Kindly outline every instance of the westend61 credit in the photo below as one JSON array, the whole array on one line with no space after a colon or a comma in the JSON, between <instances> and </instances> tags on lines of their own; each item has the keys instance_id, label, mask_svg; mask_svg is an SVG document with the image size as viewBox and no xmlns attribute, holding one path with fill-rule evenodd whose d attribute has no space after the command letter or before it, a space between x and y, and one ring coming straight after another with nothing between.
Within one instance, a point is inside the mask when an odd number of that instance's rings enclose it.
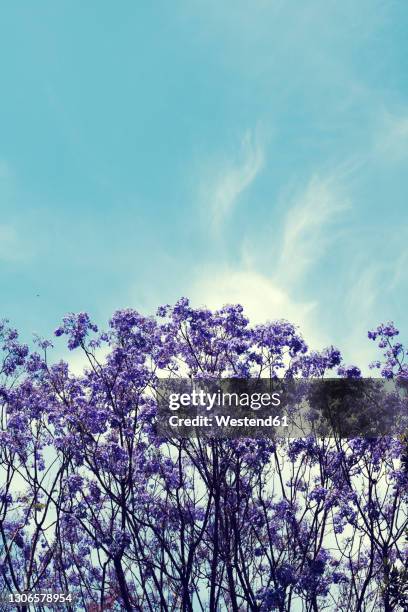
<instances>
[{"instance_id":1,"label":"westend61 credit","mask_svg":"<svg viewBox=\"0 0 408 612\"><path fill-rule=\"evenodd\" d=\"M256 411L264 408L277 407L281 405L281 397L279 392L225 392L219 389L214 392L210 392L203 389L194 389L189 393L171 393L169 397L169 411L175 411L190 407L199 408L206 411L213 411L222 408L245 408ZM168 420L170 427L206 427L210 428L214 425L227 428L234 427L288 427L287 415L269 415L265 417L244 416L238 417L228 414L215 414L211 416L198 414L194 416L187 416L171 415Z\"/></svg>"},{"instance_id":2,"label":"westend61 credit","mask_svg":"<svg viewBox=\"0 0 408 612\"><path fill-rule=\"evenodd\" d=\"M248 417L235 418L228 415L215 415L211 417L200 415L193 417L179 417L176 415L171 415L168 420L171 427L213 427L214 422L219 427L288 427L288 419L287 415L279 416L279 415L262 418Z\"/></svg>"},{"instance_id":3,"label":"westend61 credit","mask_svg":"<svg viewBox=\"0 0 408 612\"><path fill-rule=\"evenodd\" d=\"M273 430L275 435L278 430L282 431L289 426L289 420L284 408L284 398L277 382L233 379L223 380L181 380L163 383L158 392L158 422L160 430L166 435L188 437L203 433L222 437L226 436L231 437L254 435L261 430Z\"/></svg>"}]
</instances>

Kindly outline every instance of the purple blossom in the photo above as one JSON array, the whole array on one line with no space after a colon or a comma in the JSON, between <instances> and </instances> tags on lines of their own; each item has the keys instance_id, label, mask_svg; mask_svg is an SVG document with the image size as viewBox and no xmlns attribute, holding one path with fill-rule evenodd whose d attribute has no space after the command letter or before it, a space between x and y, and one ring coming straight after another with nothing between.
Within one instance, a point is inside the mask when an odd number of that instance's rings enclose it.
<instances>
[{"instance_id":1,"label":"purple blossom","mask_svg":"<svg viewBox=\"0 0 408 612\"><path fill-rule=\"evenodd\" d=\"M156 319L126 308L113 314L107 330L99 334L87 313L68 314L54 334L65 337L69 348L83 351L90 365L78 376L64 363L50 360L51 343L40 341L40 353L31 353L5 321L0 324L3 359L0 398L3 420L0 441L2 527L11 553L1 562L0 587L6 589L12 570L17 584L26 584L31 558L31 575L40 589L51 590L55 584L66 584L79 598L79 608L90 609L93 604L130 610L149 601L150 609L164 609L163 599L176 610L193 609L199 595L207 608L282 610L287 608L324 609L347 600L353 610L368 576L365 598L384 597L391 592L390 568L402 568L408 555L402 540L408 523L404 509L408 493L407 447L405 439L321 439L311 435L295 439L169 439L156 433L157 408L155 392L158 378L190 377L197 378L256 377L321 379L326 376L362 377L359 367L343 365L340 350L332 346L318 352L310 350L297 327L283 320L252 326L241 305L228 305L215 311L193 307L185 297L174 305L160 306ZM408 374L405 350L392 323L368 333L384 354L374 363L381 376L398 380ZM103 358L97 350L104 344Z\"/></svg>"}]
</instances>

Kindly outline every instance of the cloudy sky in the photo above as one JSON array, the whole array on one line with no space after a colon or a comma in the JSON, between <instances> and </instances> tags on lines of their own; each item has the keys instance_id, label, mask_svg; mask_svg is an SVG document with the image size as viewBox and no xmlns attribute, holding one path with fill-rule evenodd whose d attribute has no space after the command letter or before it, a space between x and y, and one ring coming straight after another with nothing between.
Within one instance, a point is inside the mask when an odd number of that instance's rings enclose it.
<instances>
[{"instance_id":1,"label":"cloudy sky","mask_svg":"<svg viewBox=\"0 0 408 612\"><path fill-rule=\"evenodd\" d=\"M0 315L8 317L28 341L34 331L48 336L66 312L88 310L98 323L105 323L115 308L131 306L148 313L187 294L195 304L213 307L228 302L243 302L254 322L285 317L298 324L313 347L334 343L344 350L347 359L361 364L372 356L365 331L383 320L394 320L407 339L408 195L408 4L401 0L318 0L292 2L281 0L192 0L136 2L40 0L34 3L10 3L3 7L0 23Z\"/></svg>"}]
</instances>

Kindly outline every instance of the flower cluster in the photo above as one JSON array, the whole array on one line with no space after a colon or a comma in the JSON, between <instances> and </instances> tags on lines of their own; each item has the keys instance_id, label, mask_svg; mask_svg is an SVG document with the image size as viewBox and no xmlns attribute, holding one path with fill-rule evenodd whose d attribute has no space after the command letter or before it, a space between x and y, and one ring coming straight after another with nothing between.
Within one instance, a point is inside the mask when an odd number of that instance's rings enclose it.
<instances>
[{"instance_id":1,"label":"flower cluster","mask_svg":"<svg viewBox=\"0 0 408 612\"><path fill-rule=\"evenodd\" d=\"M343 609L345 600L350 610L391 609L396 600L403 610L408 604L401 593L408 553L403 535L408 525L406 502L408 495L408 442L404 439L321 439L311 436L294 439L173 439L157 435L157 383L159 378L285 378L362 377L357 365L345 365L338 347L311 351L297 328L284 319L252 327L241 305L228 305L216 311L194 307L184 297L175 304L159 307L156 317L146 317L131 308L117 311L101 334L87 313L66 315L54 336L65 337L69 350L82 351L88 365L79 376L63 361L50 364L51 341L38 341L39 352L30 352L4 320L0 325L1 358L0 399L0 520L2 539L0 546L0 590L71 590L78 598L78 609L145 610L238 610ZM377 341L384 357L373 365L385 379L408 376L404 347L397 341L398 331L391 322L368 333L370 339Z\"/></svg>"}]
</instances>

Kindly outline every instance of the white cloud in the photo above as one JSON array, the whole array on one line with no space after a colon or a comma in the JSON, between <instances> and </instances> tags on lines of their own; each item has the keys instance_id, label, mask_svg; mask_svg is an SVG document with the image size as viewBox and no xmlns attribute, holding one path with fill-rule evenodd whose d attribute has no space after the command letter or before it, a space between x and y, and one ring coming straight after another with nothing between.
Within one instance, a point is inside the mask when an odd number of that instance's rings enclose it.
<instances>
[{"instance_id":1,"label":"white cloud","mask_svg":"<svg viewBox=\"0 0 408 612\"><path fill-rule=\"evenodd\" d=\"M210 210L212 227L214 231L218 231L226 218L234 209L240 196L253 182L263 167L264 161L264 151L257 137L252 131L248 131L242 139L240 150L234 159L224 163L213 181L206 182L202 196L203 204L205 209Z\"/></svg>"},{"instance_id":2,"label":"white cloud","mask_svg":"<svg viewBox=\"0 0 408 612\"><path fill-rule=\"evenodd\" d=\"M320 259L330 243L332 237L328 229L329 225L336 216L350 207L349 201L340 195L335 181L331 178L323 180L316 176L311 179L304 192L294 202L290 207L286 217L283 238L283 242L278 267L279 271L278 276L284 282L290 282L300 279L310 267Z\"/></svg>"},{"instance_id":3,"label":"white cloud","mask_svg":"<svg viewBox=\"0 0 408 612\"><path fill-rule=\"evenodd\" d=\"M364 321L368 321L373 310L381 285L380 279L381 277L381 271L380 266L375 265L367 266L364 268L360 265L357 272L352 279L349 290L346 297L345 307L351 317L355 317L360 316Z\"/></svg>"},{"instance_id":4,"label":"white cloud","mask_svg":"<svg viewBox=\"0 0 408 612\"><path fill-rule=\"evenodd\" d=\"M320 348L327 344L327 340L315 324L317 303L313 302L297 302L271 279L250 268L231 268L215 269L209 268L202 271L193 285L189 293L193 306L206 306L212 309L219 308L226 304L242 304L251 323L262 323L278 319L286 319L298 326L306 341L314 348Z\"/></svg>"}]
</instances>

